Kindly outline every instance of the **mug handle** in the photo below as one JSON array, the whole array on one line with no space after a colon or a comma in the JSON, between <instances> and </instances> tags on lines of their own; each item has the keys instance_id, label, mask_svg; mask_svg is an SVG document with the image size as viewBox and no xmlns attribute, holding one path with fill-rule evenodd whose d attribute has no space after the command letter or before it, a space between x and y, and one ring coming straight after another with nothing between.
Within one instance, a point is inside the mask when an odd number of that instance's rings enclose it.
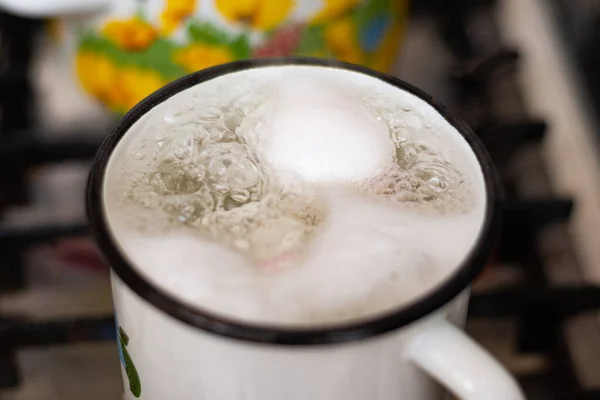
<instances>
[{"instance_id":1,"label":"mug handle","mask_svg":"<svg viewBox=\"0 0 600 400\"><path fill-rule=\"evenodd\" d=\"M446 320L442 320L434 323L419 333L409 342L407 355L409 360L441 383L462 400L525 400L525 396L516 381L492 356L465 333Z\"/></svg>"},{"instance_id":2,"label":"mug handle","mask_svg":"<svg viewBox=\"0 0 600 400\"><path fill-rule=\"evenodd\" d=\"M40 18L92 12L98 11L109 4L109 0L0 0L0 10L6 11L14 15L33 18Z\"/></svg>"}]
</instances>

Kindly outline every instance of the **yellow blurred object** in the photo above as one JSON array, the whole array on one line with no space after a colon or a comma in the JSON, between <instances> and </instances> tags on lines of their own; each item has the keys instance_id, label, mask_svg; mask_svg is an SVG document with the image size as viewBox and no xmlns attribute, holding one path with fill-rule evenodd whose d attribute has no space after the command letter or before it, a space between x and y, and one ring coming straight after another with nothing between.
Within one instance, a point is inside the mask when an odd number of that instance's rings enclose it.
<instances>
[{"instance_id":1,"label":"yellow blurred object","mask_svg":"<svg viewBox=\"0 0 600 400\"><path fill-rule=\"evenodd\" d=\"M108 90L114 83L117 76L116 66L105 56L88 51L83 51L77 54L76 63L76 68L79 79L84 89L89 93L101 99L107 99L108 95Z\"/></svg>"},{"instance_id":2,"label":"yellow blurred object","mask_svg":"<svg viewBox=\"0 0 600 400\"><path fill-rule=\"evenodd\" d=\"M102 33L116 44L122 49L132 51L139 51L148 48L157 37L157 31L153 26L142 20L137 18L132 18L125 20L112 20L106 23L102 29Z\"/></svg>"},{"instance_id":3,"label":"yellow blurred object","mask_svg":"<svg viewBox=\"0 0 600 400\"><path fill-rule=\"evenodd\" d=\"M169 35L174 31L182 24L184 20L188 18L194 14L197 4L197 0L166 0L166 6L160 16L160 30L163 35Z\"/></svg>"},{"instance_id":4,"label":"yellow blurred object","mask_svg":"<svg viewBox=\"0 0 600 400\"><path fill-rule=\"evenodd\" d=\"M106 56L89 51L82 51L76 57L76 68L80 82L85 90L108 106L112 111L123 112L128 110L144 98L167 83L163 80L159 74L152 70L147 70L127 66L120 68Z\"/></svg>"},{"instance_id":5,"label":"yellow blurred object","mask_svg":"<svg viewBox=\"0 0 600 400\"><path fill-rule=\"evenodd\" d=\"M160 30L162 35L168 35L172 33L180 26L182 22L177 16L169 14L168 12L163 12L160 17Z\"/></svg>"},{"instance_id":6,"label":"yellow blurred object","mask_svg":"<svg viewBox=\"0 0 600 400\"><path fill-rule=\"evenodd\" d=\"M355 7L359 4L359 0L324 0L324 7L313 17L312 22L315 23L324 22L338 17Z\"/></svg>"},{"instance_id":7,"label":"yellow blurred object","mask_svg":"<svg viewBox=\"0 0 600 400\"><path fill-rule=\"evenodd\" d=\"M216 65L226 63L232 61L234 58L229 48L225 47L213 46L202 44L192 44L177 53L175 57L178 64L185 68L187 72L193 72Z\"/></svg>"},{"instance_id":8,"label":"yellow blurred object","mask_svg":"<svg viewBox=\"0 0 600 400\"><path fill-rule=\"evenodd\" d=\"M134 0L118 0L130 6L109 8L101 15L79 25L71 25L70 20L50 21L48 27L49 35L68 49L64 54L76 54L74 73L87 95L82 101L92 99L119 113L125 112L138 101L159 87L186 74L231 61L251 58L309 56L335 59L372 68L382 72L390 72L407 24L409 0L157 0L141 2ZM122 14L127 9L130 14Z\"/></svg>"},{"instance_id":9,"label":"yellow blurred object","mask_svg":"<svg viewBox=\"0 0 600 400\"><path fill-rule=\"evenodd\" d=\"M344 18L335 22L334 22L325 29L325 39L335 58L339 60L351 63L361 64L365 58L364 53L361 49L358 41L356 27L351 18Z\"/></svg>"},{"instance_id":10,"label":"yellow blurred object","mask_svg":"<svg viewBox=\"0 0 600 400\"><path fill-rule=\"evenodd\" d=\"M128 110L146 97L166 84L166 83L159 74L152 70L145 70L134 67L125 67L118 72L118 77L116 86L121 90L122 97L118 99L117 105L123 110Z\"/></svg>"},{"instance_id":11,"label":"yellow blurred object","mask_svg":"<svg viewBox=\"0 0 600 400\"><path fill-rule=\"evenodd\" d=\"M268 30L276 27L286 20L292 10L294 4L294 0L215 0L216 7L223 16L230 21L240 23L247 23L253 28L261 30Z\"/></svg>"},{"instance_id":12,"label":"yellow blurred object","mask_svg":"<svg viewBox=\"0 0 600 400\"><path fill-rule=\"evenodd\" d=\"M196 8L197 2L196 0L166 0L165 12L172 16L180 19L181 20L190 16L194 13Z\"/></svg>"}]
</instances>

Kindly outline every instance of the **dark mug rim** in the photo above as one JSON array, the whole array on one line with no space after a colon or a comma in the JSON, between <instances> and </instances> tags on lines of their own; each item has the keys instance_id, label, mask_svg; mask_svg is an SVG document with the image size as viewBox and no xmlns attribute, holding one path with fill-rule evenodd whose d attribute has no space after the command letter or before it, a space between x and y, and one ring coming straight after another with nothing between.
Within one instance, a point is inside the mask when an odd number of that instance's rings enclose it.
<instances>
[{"instance_id":1,"label":"dark mug rim","mask_svg":"<svg viewBox=\"0 0 600 400\"><path fill-rule=\"evenodd\" d=\"M92 235L116 275L135 293L155 307L172 317L191 326L218 336L252 342L282 345L319 345L345 342L368 338L398 329L434 312L449 302L467 288L475 277L483 268L491 253L499 230L500 212L498 201L500 196L499 181L491 160L483 145L468 125L425 92L397 78L360 66L337 61L303 57L243 60L212 67L183 77L161 88L140 102L123 117L104 140L95 158L88 180L86 205ZM405 305L384 314L349 323L311 328L290 328L241 322L190 305L173 297L144 278L120 251L110 232L103 204L103 188L105 171L111 155L117 144L138 119L172 96L191 87L223 75L255 68L297 65L334 68L361 73L413 94L426 102L441 114L465 139L476 156L483 173L486 193L486 206L484 219L478 236L470 252L450 277L409 305Z\"/></svg>"}]
</instances>

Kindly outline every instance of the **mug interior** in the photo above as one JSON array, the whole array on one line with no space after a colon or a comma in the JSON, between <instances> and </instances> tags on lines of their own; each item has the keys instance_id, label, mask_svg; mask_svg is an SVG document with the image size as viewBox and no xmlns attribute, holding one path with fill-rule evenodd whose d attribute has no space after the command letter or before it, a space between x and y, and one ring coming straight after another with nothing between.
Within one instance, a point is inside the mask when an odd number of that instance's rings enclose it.
<instances>
[{"instance_id":1,"label":"mug interior","mask_svg":"<svg viewBox=\"0 0 600 400\"><path fill-rule=\"evenodd\" d=\"M284 60L276 59L246 60L222 65L189 75L162 88L134 107L113 130L105 140L96 158L89 178L87 204L92 232L115 273L136 293L150 303L173 317L193 326L212 333L242 340L291 345L322 344L355 340L380 334L399 328L435 311L463 291L484 265L493 245L498 227L499 212L496 203L498 195L498 182L490 159L480 142L466 124L425 93L398 79L355 65L316 59L293 58ZM104 202L104 186L113 155L122 140L138 122L170 98L190 88L243 71L253 72L277 66L304 66L334 69L357 74L365 78L378 80L419 98L434 110L463 137L466 150L471 152L480 169L485 195L485 208L480 231L469 253L448 278L410 304L401 306L390 312L355 322L323 327L294 328L245 323L195 307L168 293L143 275L122 251L112 231Z\"/></svg>"}]
</instances>

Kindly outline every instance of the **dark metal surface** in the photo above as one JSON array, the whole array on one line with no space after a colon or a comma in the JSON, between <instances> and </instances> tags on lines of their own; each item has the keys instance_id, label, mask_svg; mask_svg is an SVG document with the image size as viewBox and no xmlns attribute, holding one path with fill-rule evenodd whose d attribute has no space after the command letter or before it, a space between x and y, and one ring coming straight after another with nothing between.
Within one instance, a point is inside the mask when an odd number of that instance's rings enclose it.
<instances>
[{"instance_id":1,"label":"dark metal surface","mask_svg":"<svg viewBox=\"0 0 600 400\"><path fill-rule=\"evenodd\" d=\"M32 117L32 104L33 92L28 74L32 56L34 39L40 25L38 21L19 18L0 12L0 138L15 136L15 129L24 129L30 125ZM14 204L21 204L26 202L28 198L26 183L26 167L18 160L14 160L8 168L0 167L0 215L5 207Z\"/></svg>"},{"instance_id":2,"label":"dark metal surface","mask_svg":"<svg viewBox=\"0 0 600 400\"><path fill-rule=\"evenodd\" d=\"M116 333L114 321L114 316L99 317L75 318L45 321L32 320L18 317L12 318L5 317L0 320L0 343L3 348L18 348L38 346L52 346L71 343L94 341L111 341L116 339Z\"/></svg>"},{"instance_id":3,"label":"dark metal surface","mask_svg":"<svg viewBox=\"0 0 600 400\"><path fill-rule=\"evenodd\" d=\"M4 248L5 251L11 248L31 245L42 242L46 242L63 238L83 235L88 233L88 229L87 224L69 225L48 225L32 227L14 227L4 228L0 226L0 249Z\"/></svg>"},{"instance_id":4,"label":"dark metal surface","mask_svg":"<svg viewBox=\"0 0 600 400\"><path fill-rule=\"evenodd\" d=\"M568 220L574 207L573 201L569 199L553 198L555 199L533 199L523 200L507 199L504 203L504 216L502 228L502 238L499 248L499 257L502 261L525 260L535 252L536 243L536 239L542 229L552 223L561 222Z\"/></svg>"},{"instance_id":5,"label":"dark metal surface","mask_svg":"<svg viewBox=\"0 0 600 400\"><path fill-rule=\"evenodd\" d=\"M49 243L61 239L85 235L89 232L87 224L73 225L46 225L34 227L2 227L0 223L0 293L5 292L18 290L24 288L27 284L24 269L24 262L26 253L32 246L42 243Z\"/></svg>"},{"instance_id":6,"label":"dark metal surface","mask_svg":"<svg viewBox=\"0 0 600 400\"><path fill-rule=\"evenodd\" d=\"M12 388L18 386L22 379L16 356L17 351L24 348L44 346L53 346L86 342L111 341L116 340L116 330L113 315L104 317L76 318L46 321L39 321L21 318L0 317L0 388Z\"/></svg>"},{"instance_id":7,"label":"dark metal surface","mask_svg":"<svg viewBox=\"0 0 600 400\"><path fill-rule=\"evenodd\" d=\"M76 132L69 133L65 139L53 140L42 140L37 138L51 136L43 133L22 131L22 134L9 138L0 142L0 168L10 168L13 162L18 161L27 166L37 165L49 163L73 161L91 161L100 146L102 135L98 134L92 136L99 138L97 139L90 139L89 133L83 134Z\"/></svg>"},{"instance_id":8,"label":"dark metal surface","mask_svg":"<svg viewBox=\"0 0 600 400\"><path fill-rule=\"evenodd\" d=\"M600 309L600 286L582 286L558 288L549 288L511 287L490 292L474 294L469 307L469 317L498 317L517 316L525 312L542 314L549 310L559 319L562 320L583 313Z\"/></svg>"}]
</instances>

